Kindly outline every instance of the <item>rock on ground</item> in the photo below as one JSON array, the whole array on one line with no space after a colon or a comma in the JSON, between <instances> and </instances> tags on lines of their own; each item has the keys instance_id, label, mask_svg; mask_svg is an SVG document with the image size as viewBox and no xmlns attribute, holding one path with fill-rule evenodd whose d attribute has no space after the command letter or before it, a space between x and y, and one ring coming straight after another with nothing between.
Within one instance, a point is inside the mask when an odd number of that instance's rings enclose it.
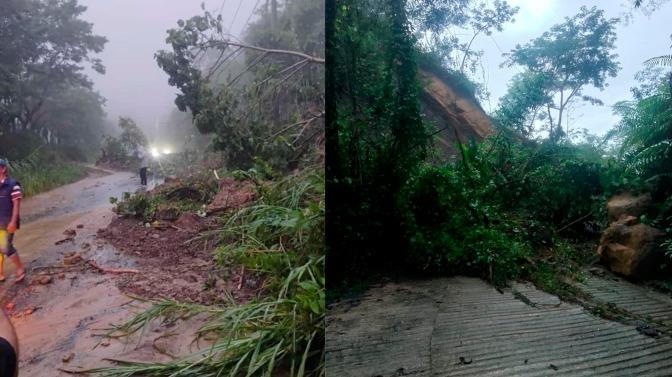
<instances>
[{"instance_id":1,"label":"rock on ground","mask_svg":"<svg viewBox=\"0 0 672 377\"><path fill-rule=\"evenodd\" d=\"M639 216L644 214L652 199L649 194L634 196L630 194L621 194L611 198L607 204L608 216L610 220L610 226L603 232L597 252L603 263L613 271L629 277L644 278L652 278L661 272L659 268L663 260L664 254L660 245L665 233L648 225L639 223Z\"/></svg>"},{"instance_id":2,"label":"rock on ground","mask_svg":"<svg viewBox=\"0 0 672 377\"><path fill-rule=\"evenodd\" d=\"M650 194L646 193L641 195L635 196L629 193L621 193L623 194L616 195L609 199L606 205L608 214L608 218L609 224L619 220L623 216L632 216L636 218L645 213L651 204L652 199Z\"/></svg>"}]
</instances>

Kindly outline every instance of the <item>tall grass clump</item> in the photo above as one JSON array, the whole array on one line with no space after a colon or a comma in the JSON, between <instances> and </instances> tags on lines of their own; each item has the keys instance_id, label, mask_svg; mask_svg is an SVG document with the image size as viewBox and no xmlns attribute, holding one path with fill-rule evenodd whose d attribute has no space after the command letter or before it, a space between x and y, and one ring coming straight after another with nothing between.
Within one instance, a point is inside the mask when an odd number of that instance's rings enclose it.
<instances>
[{"instance_id":1,"label":"tall grass clump","mask_svg":"<svg viewBox=\"0 0 672 377\"><path fill-rule=\"evenodd\" d=\"M24 158L20 160L9 161L9 174L21 184L24 196L25 198L51 189L60 186L74 182L82 178L86 175L86 171L77 164L62 158L57 152L39 148Z\"/></svg>"},{"instance_id":2,"label":"tall grass clump","mask_svg":"<svg viewBox=\"0 0 672 377\"><path fill-rule=\"evenodd\" d=\"M141 330L154 319L175 319L201 314L208 318L198 332L198 338L215 335L216 340L211 346L169 363L148 363L120 362L116 366L89 370L104 376L272 376L282 373L292 376L324 376L325 285L324 230L324 171L316 168L269 183L262 181L253 173L244 173L258 184L259 198L253 205L240 209L225 219L222 228L203 236L218 235L223 242L215 251L214 259L219 264L236 262L260 274L265 280L263 297L244 304L231 304L225 307L195 305L166 300L155 302L150 308L115 329L122 334L131 334Z\"/></svg>"}]
</instances>

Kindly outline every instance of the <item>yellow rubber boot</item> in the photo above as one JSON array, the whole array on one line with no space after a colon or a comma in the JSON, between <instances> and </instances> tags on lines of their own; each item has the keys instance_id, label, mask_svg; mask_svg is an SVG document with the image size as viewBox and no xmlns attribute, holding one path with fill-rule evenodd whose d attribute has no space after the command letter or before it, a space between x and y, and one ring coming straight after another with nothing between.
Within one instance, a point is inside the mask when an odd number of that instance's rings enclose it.
<instances>
[{"instance_id":1,"label":"yellow rubber boot","mask_svg":"<svg viewBox=\"0 0 672 377\"><path fill-rule=\"evenodd\" d=\"M9 246L9 233L4 229L0 229L0 251L4 254Z\"/></svg>"}]
</instances>

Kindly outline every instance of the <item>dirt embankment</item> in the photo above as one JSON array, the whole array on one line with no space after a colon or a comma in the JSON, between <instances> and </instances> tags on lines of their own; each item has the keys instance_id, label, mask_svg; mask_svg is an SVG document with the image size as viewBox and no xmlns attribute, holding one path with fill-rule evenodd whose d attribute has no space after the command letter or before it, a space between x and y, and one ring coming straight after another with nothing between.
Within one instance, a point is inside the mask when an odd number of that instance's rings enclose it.
<instances>
[{"instance_id":1,"label":"dirt embankment","mask_svg":"<svg viewBox=\"0 0 672 377\"><path fill-rule=\"evenodd\" d=\"M231 297L237 302L245 302L256 295L259 288L258 280L249 277L242 283L241 270L227 266L220 266L212 261L217 239L217 235L196 239L198 235L197 230L205 230L214 228L215 222L211 219L204 219L192 214L186 214L175 222L163 222L147 227L136 219L120 218L114 219L108 227L99 231L98 236L108 241L126 257L136 261L136 268L141 272L136 274L121 274L115 281L118 288L125 294L150 299L168 298L183 302L206 304L225 304Z\"/></svg>"},{"instance_id":2,"label":"dirt embankment","mask_svg":"<svg viewBox=\"0 0 672 377\"><path fill-rule=\"evenodd\" d=\"M263 287L260 277L236 267L215 262L215 251L221 239L219 214L242 207L256 199L252 184L226 179L219 183L218 192L207 206L207 214L197 214L193 212L183 212L174 219L170 217L148 223L133 217L122 217L114 219L108 227L99 231L97 236L107 241L126 257L134 259L141 274L121 274L116 282L118 288L126 294L151 299L167 298L183 302L206 304L225 304L233 300L238 303L245 302L258 295ZM168 193L172 200L179 201L180 197L174 193L192 194L193 186L176 179L149 191L148 196Z\"/></svg>"},{"instance_id":3,"label":"dirt embankment","mask_svg":"<svg viewBox=\"0 0 672 377\"><path fill-rule=\"evenodd\" d=\"M421 71L420 75L424 85L422 95L423 111L430 121L435 122L437 129L442 131L438 133L437 138L443 150L452 155L456 154L455 143L460 142L465 143L471 140L478 141L494 133L494 128L492 122L478 102L473 96L462 93L451 83L428 71Z\"/></svg>"}]
</instances>

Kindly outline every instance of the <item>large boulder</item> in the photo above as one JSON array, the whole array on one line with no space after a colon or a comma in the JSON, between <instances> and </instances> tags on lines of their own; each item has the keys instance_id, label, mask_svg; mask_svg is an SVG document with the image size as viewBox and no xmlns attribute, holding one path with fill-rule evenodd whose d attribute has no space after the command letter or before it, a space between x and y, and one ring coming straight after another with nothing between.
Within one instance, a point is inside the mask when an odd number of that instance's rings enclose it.
<instances>
[{"instance_id":1,"label":"large boulder","mask_svg":"<svg viewBox=\"0 0 672 377\"><path fill-rule=\"evenodd\" d=\"M636 224L636 217L622 214L620 221L613 222L604 232L597 251L603 263L613 271L628 277L641 278L652 278L660 272L660 266L664 259L664 252L660 245L666 234L660 230L644 224Z\"/></svg>"},{"instance_id":2,"label":"large boulder","mask_svg":"<svg viewBox=\"0 0 672 377\"><path fill-rule=\"evenodd\" d=\"M617 221L625 216L631 216L638 218L650 208L652 200L651 195L648 193L635 196L629 193L621 193L623 194L616 195L609 199L607 203L608 220L610 224Z\"/></svg>"}]
</instances>

